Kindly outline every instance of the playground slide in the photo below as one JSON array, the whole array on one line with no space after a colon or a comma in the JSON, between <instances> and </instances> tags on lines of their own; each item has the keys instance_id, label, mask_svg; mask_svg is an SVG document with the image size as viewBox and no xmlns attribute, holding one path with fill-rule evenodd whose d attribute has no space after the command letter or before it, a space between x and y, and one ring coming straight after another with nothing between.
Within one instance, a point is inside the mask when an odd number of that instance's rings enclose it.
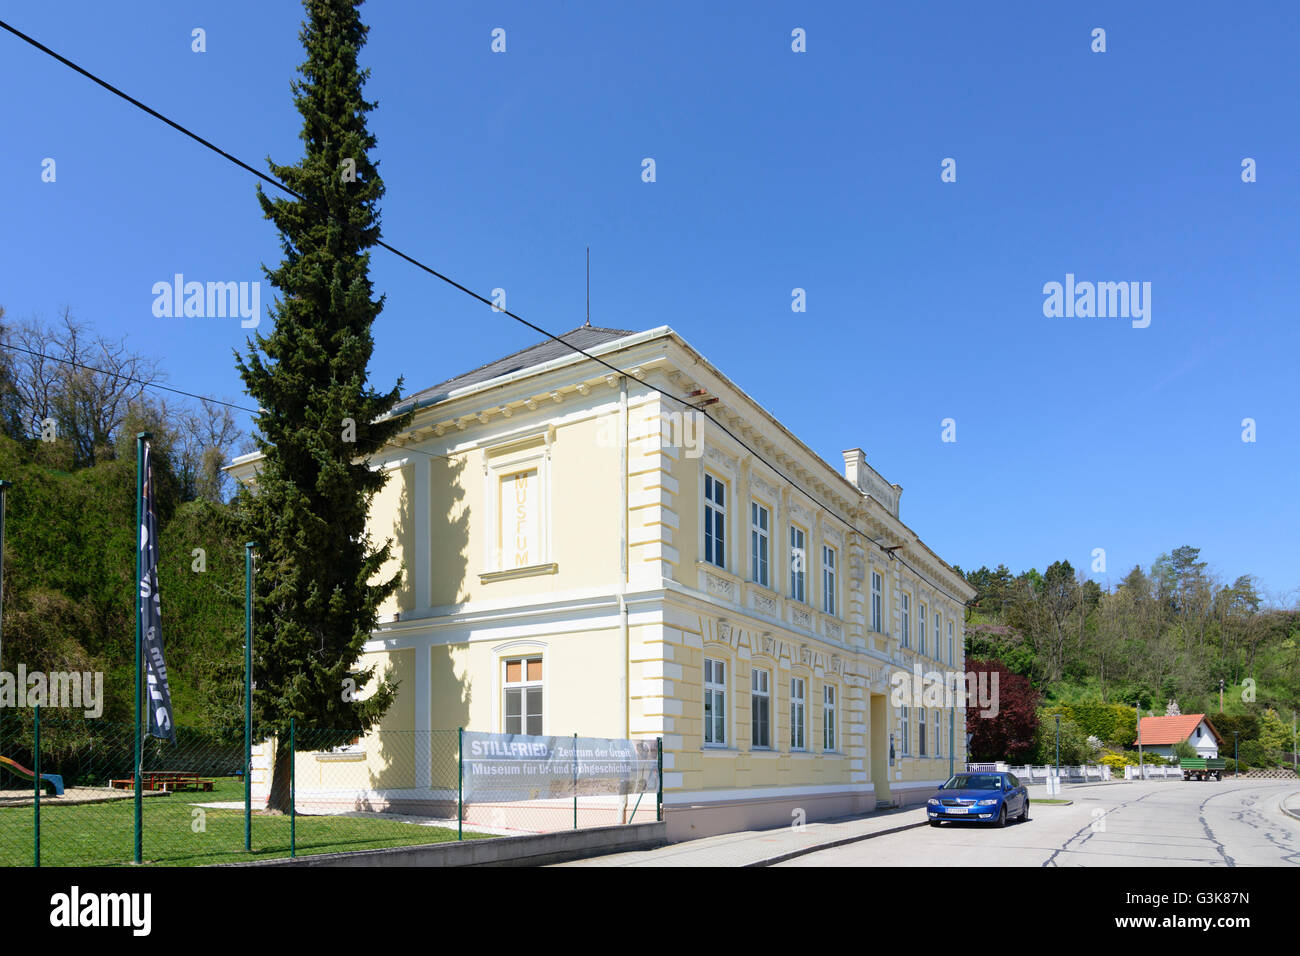
<instances>
[{"instance_id":1,"label":"playground slide","mask_svg":"<svg viewBox=\"0 0 1300 956\"><path fill-rule=\"evenodd\" d=\"M0 755L0 768L6 769L29 782L34 779L34 773L11 759ZM64 794L64 786L62 776L55 774L41 774L41 781L56 797Z\"/></svg>"}]
</instances>

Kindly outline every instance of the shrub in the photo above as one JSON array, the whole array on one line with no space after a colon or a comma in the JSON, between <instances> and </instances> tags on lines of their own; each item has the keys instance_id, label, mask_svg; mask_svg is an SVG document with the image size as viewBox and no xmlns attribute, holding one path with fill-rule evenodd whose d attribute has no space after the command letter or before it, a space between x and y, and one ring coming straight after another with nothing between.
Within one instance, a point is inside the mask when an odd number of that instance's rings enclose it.
<instances>
[{"instance_id":1,"label":"shrub","mask_svg":"<svg viewBox=\"0 0 1300 956\"><path fill-rule=\"evenodd\" d=\"M1133 709L1120 704L1092 703L1057 704L1045 712L1048 717L1056 713L1078 725L1085 736L1095 736L1104 743L1122 746L1130 745L1136 737L1136 718Z\"/></svg>"},{"instance_id":2,"label":"shrub","mask_svg":"<svg viewBox=\"0 0 1300 956\"><path fill-rule=\"evenodd\" d=\"M1181 759L1197 758L1198 754L1196 750L1185 740L1177 742L1174 746L1174 754L1176 758Z\"/></svg>"},{"instance_id":3,"label":"shrub","mask_svg":"<svg viewBox=\"0 0 1300 956\"><path fill-rule=\"evenodd\" d=\"M1241 745L1250 740L1258 740L1261 728L1261 719L1257 716L1248 714L1244 715L1212 714L1208 717L1222 738L1226 747L1232 748L1234 731L1238 732Z\"/></svg>"},{"instance_id":4,"label":"shrub","mask_svg":"<svg viewBox=\"0 0 1300 956\"><path fill-rule=\"evenodd\" d=\"M1249 740L1241 743L1239 749L1239 758L1242 763L1254 767L1270 767L1275 765L1276 759L1259 740Z\"/></svg>"},{"instance_id":5,"label":"shrub","mask_svg":"<svg viewBox=\"0 0 1300 956\"><path fill-rule=\"evenodd\" d=\"M1097 752L1090 744L1087 737L1075 722L1062 718L1060 725L1060 763L1070 765L1091 763L1095 758ZM1037 763L1054 766L1056 759L1057 735L1055 717L1043 713L1037 731Z\"/></svg>"}]
</instances>

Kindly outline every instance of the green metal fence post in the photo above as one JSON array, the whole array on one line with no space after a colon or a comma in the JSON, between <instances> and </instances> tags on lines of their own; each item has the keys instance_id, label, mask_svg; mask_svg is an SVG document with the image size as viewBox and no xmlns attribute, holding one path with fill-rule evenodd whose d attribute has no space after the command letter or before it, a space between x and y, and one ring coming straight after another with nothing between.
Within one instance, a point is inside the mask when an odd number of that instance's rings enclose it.
<instances>
[{"instance_id":1,"label":"green metal fence post","mask_svg":"<svg viewBox=\"0 0 1300 956\"><path fill-rule=\"evenodd\" d=\"M662 737L656 738L657 758L657 783L656 806L656 822L662 822L663 790L663 764Z\"/></svg>"},{"instance_id":2,"label":"green metal fence post","mask_svg":"<svg viewBox=\"0 0 1300 956\"><path fill-rule=\"evenodd\" d=\"M251 853L251 749L252 637L252 594L253 550L256 542L247 542L245 546L246 568L245 621L246 627L245 646L245 714L244 769L244 850Z\"/></svg>"},{"instance_id":3,"label":"green metal fence post","mask_svg":"<svg viewBox=\"0 0 1300 956\"><path fill-rule=\"evenodd\" d=\"M457 818L458 840L463 840L463 727L458 727L458 787Z\"/></svg>"},{"instance_id":4,"label":"green metal fence post","mask_svg":"<svg viewBox=\"0 0 1300 956\"><path fill-rule=\"evenodd\" d=\"M290 836L290 857L294 858L296 854L296 728L295 719L291 717L290 726Z\"/></svg>"},{"instance_id":5,"label":"green metal fence post","mask_svg":"<svg viewBox=\"0 0 1300 956\"><path fill-rule=\"evenodd\" d=\"M40 867L40 808L41 786L40 737L40 708L38 704L34 709L34 743L33 747L34 767L34 867Z\"/></svg>"},{"instance_id":6,"label":"green metal fence post","mask_svg":"<svg viewBox=\"0 0 1300 956\"><path fill-rule=\"evenodd\" d=\"M578 773L577 748L577 742L578 736L576 731L573 736L573 811L574 829L578 829L578 793L577 789Z\"/></svg>"}]
</instances>

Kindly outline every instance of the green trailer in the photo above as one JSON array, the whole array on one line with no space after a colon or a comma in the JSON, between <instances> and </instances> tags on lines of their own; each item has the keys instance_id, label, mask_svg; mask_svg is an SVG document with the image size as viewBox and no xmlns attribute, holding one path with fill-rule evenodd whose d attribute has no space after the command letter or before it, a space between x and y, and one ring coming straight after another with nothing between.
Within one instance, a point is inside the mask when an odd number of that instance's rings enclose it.
<instances>
[{"instance_id":1,"label":"green trailer","mask_svg":"<svg viewBox=\"0 0 1300 956\"><path fill-rule=\"evenodd\" d=\"M1225 760L1217 758L1186 758L1179 761L1184 781L1193 780L1201 781L1213 779L1217 781L1222 779L1223 772L1226 768Z\"/></svg>"}]
</instances>

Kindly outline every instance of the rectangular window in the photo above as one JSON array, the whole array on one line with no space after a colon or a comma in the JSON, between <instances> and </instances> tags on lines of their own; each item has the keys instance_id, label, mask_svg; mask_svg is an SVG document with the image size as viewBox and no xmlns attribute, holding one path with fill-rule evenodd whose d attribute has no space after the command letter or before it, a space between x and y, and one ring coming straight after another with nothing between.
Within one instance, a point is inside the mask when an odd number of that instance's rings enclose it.
<instances>
[{"instance_id":1,"label":"rectangular window","mask_svg":"<svg viewBox=\"0 0 1300 956\"><path fill-rule=\"evenodd\" d=\"M823 610L830 615L836 615L836 552L834 548L823 546Z\"/></svg>"},{"instance_id":2,"label":"rectangular window","mask_svg":"<svg viewBox=\"0 0 1300 956\"><path fill-rule=\"evenodd\" d=\"M883 633L883 580L880 574L873 571L871 575L871 624L873 632Z\"/></svg>"},{"instance_id":3,"label":"rectangular window","mask_svg":"<svg viewBox=\"0 0 1300 956\"><path fill-rule=\"evenodd\" d=\"M910 595L903 593L901 597L902 616L901 617L901 643L903 647L909 647L911 638L910 631L911 622L910 617Z\"/></svg>"},{"instance_id":4,"label":"rectangular window","mask_svg":"<svg viewBox=\"0 0 1300 956\"><path fill-rule=\"evenodd\" d=\"M909 709L906 705L901 708L901 726L900 730L901 744L900 753L905 756L910 755L910 730Z\"/></svg>"},{"instance_id":5,"label":"rectangular window","mask_svg":"<svg viewBox=\"0 0 1300 956\"><path fill-rule=\"evenodd\" d=\"M551 468L549 443L545 433L535 432L483 448L484 464L482 494L484 504L481 523L483 564L478 570L485 584L499 577L514 577L520 574L552 573L554 569L550 523Z\"/></svg>"},{"instance_id":6,"label":"rectangular window","mask_svg":"<svg viewBox=\"0 0 1300 956\"><path fill-rule=\"evenodd\" d=\"M770 729L770 701L769 672L755 668L752 672L751 694L752 712L752 747L759 749L771 749Z\"/></svg>"},{"instance_id":7,"label":"rectangular window","mask_svg":"<svg viewBox=\"0 0 1300 956\"><path fill-rule=\"evenodd\" d=\"M528 567L542 563L540 487L536 468L501 476L499 483L500 528L497 552L501 555L500 570Z\"/></svg>"},{"instance_id":8,"label":"rectangular window","mask_svg":"<svg viewBox=\"0 0 1300 956\"><path fill-rule=\"evenodd\" d=\"M790 596L795 600L802 602L806 601L805 594L806 562L805 533L802 529L792 525L790 529L791 572L790 579Z\"/></svg>"},{"instance_id":9,"label":"rectangular window","mask_svg":"<svg viewBox=\"0 0 1300 956\"><path fill-rule=\"evenodd\" d=\"M918 639L917 649L919 654L925 654L926 650L926 628L928 620L927 613L927 605L922 602L919 606L917 635Z\"/></svg>"},{"instance_id":10,"label":"rectangular window","mask_svg":"<svg viewBox=\"0 0 1300 956\"><path fill-rule=\"evenodd\" d=\"M950 666L954 665L955 660L954 655L954 626L952 621L948 621L948 662Z\"/></svg>"},{"instance_id":11,"label":"rectangular window","mask_svg":"<svg viewBox=\"0 0 1300 956\"><path fill-rule=\"evenodd\" d=\"M806 750L805 737L805 682L803 678L791 678L791 750Z\"/></svg>"},{"instance_id":12,"label":"rectangular window","mask_svg":"<svg viewBox=\"0 0 1300 956\"><path fill-rule=\"evenodd\" d=\"M705 482L704 528L705 534L705 561L721 568L726 568L725 547L725 527L726 505L725 483L706 473Z\"/></svg>"},{"instance_id":13,"label":"rectangular window","mask_svg":"<svg viewBox=\"0 0 1300 956\"><path fill-rule=\"evenodd\" d=\"M933 656L937 660L941 657L941 613L936 611L934 615L934 635Z\"/></svg>"},{"instance_id":14,"label":"rectangular window","mask_svg":"<svg viewBox=\"0 0 1300 956\"><path fill-rule=\"evenodd\" d=\"M824 685L824 738L823 749L828 752L836 750L836 688L831 685Z\"/></svg>"},{"instance_id":15,"label":"rectangular window","mask_svg":"<svg viewBox=\"0 0 1300 956\"><path fill-rule=\"evenodd\" d=\"M753 581L765 587L769 586L769 531L770 515L769 510L756 503L751 503L751 571Z\"/></svg>"},{"instance_id":16,"label":"rectangular window","mask_svg":"<svg viewBox=\"0 0 1300 956\"><path fill-rule=\"evenodd\" d=\"M504 661L504 722L505 734L543 735L543 717L542 658L528 658L508 659Z\"/></svg>"},{"instance_id":17,"label":"rectangular window","mask_svg":"<svg viewBox=\"0 0 1300 956\"><path fill-rule=\"evenodd\" d=\"M723 661L704 659L704 744L715 746L726 746L726 730L725 711L726 689L725 683L726 665Z\"/></svg>"},{"instance_id":18,"label":"rectangular window","mask_svg":"<svg viewBox=\"0 0 1300 956\"><path fill-rule=\"evenodd\" d=\"M941 712L937 710L934 713L934 745L933 752L936 757L941 756L942 744L942 731Z\"/></svg>"},{"instance_id":19,"label":"rectangular window","mask_svg":"<svg viewBox=\"0 0 1300 956\"><path fill-rule=\"evenodd\" d=\"M918 708L919 756L923 757L927 755L926 718L926 711L922 708Z\"/></svg>"}]
</instances>

